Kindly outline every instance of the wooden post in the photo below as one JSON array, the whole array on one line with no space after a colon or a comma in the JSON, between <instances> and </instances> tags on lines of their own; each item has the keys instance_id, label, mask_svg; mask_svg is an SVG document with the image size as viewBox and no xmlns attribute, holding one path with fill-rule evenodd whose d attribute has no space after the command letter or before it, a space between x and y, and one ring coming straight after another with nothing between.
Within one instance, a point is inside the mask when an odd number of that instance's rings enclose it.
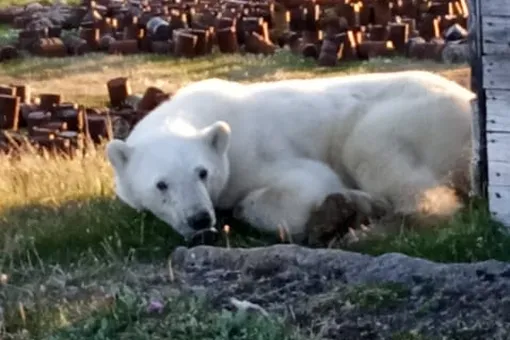
<instances>
[{"instance_id":1,"label":"wooden post","mask_svg":"<svg viewBox=\"0 0 510 340\"><path fill-rule=\"evenodd\" d=\"M468 22L468 40L470 51L471 81L471 89L476 95L476 99L472 100L473 116L472 122L473 136L473 153L471 174L472 173L471 183L472 187L472 195L487 198L487 185L488 179L486 137L486 123L485 92L483 87L482 44L481 38L482 34L482 29L480 5L480 0L467 0L469 13Z\"/></svg>"},{"instance_id":2,"label":"wooden post","mask_svg":"<svg viewBox=\"0 0 510 340\"><path fill-rule=\"evenodd\" d=\"M473 99L471 102L472 114L473 114L472 121L472 131L473 135L472 140L472 148L471 171L471 197L483 197L483 185L481 175L481 170L483 167L481 163L481 152L480 141L481 137L479 120L479 104L477 99Z\"/></svg>"},{"instance_id":3,"label":"wooden post","mask_svg":"<svg viewBox=\"0 0 510 340\"><path fill-rule=\"evenodd\" d=\"M483 184L482 193L486 195L492 217L506 226L510 233L510 86L510 24L510 0L472 0L468 3L472 12L469 22L471 33L469 37L472 49L476 51L472 59L474 90L478 97L480 143L479 144L479 160L478 164L479 176Z\"/></svg>"}]
</instances>

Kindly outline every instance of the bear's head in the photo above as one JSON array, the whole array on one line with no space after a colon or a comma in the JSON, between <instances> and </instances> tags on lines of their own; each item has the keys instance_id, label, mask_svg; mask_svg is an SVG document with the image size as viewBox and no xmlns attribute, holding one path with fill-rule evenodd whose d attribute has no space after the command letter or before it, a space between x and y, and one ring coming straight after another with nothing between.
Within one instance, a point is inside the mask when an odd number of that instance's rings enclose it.
<instances>
[{"instance_id":1,"label":"bear's head","mask_svg":"<svg viewBox=\"0 0 510 340\"><path fill-rule=\"evenodd\" d=\"M198 231L213 227L217 221L213 206L226 184L229 176L229 163L227 155L230 139L230 128L227 123L219 121L209 126L186 135L166 134L150 137L133 145L117 139L109 142L106 148L106 154L115 172L115 190L118 197L132 208L139 210L148 210L188 240Z\"/></svg>"}]
</instances>

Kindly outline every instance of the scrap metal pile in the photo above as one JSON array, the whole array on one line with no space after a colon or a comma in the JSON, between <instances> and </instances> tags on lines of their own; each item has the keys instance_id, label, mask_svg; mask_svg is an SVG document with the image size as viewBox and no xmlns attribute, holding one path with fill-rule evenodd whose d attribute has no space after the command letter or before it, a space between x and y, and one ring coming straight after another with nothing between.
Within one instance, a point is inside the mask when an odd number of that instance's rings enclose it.
<instances>
[{"instance_id":1,"label":"scrap metal pile","mask_svg":"<svg viewBox=\"0 0 510 340\"><path fill-rule=\"evenodd\" d=\"M218 51L222 53L244 53L271 54L280 48L286 48L297 54L315 59L320 66L332 66L343 60L366 59L371 57L401 55L413 58L455 61L462 60L465 48L466 30L468 11L466 0L205 0L98 0L84 2L77 6L56 4L47 7L36 3L21 7L10 7L0 10L0 23L9 24L20 31L15 39L1 47L0 60L9 60L28 52L33 55L61 57L102 51L113 54L156 53L188 58L205 55Z\"/></svg>"},{"instance_id":2,"label":"scrap metal pile","mask_svg":"<svg viewBox=\"0 0 510 340\"><path fill-rule=\"evenodd\" d=\"M451 62L467 60L466 29L468 10L466 0L195 0L100 0L85 2L76 6L57 4L46 6L34 3L25 6L0 9L0 23L7 24L19 31L10 41L0 40L0 62L31 55L51 57L62 57L103 51L112 54L155 53L177 57L190 58L216 53L252 53L268 55L283 47L306 58L313 58L320 66L333 66L345 60L360 60L398 55L421 59L445 60ZM154 87L149 87L140 102L134 103L128 79L120 77L109 81L107 86L110 97L110 108L99 110L64 101L62 94L43 93L33 97L27 85L0 86L0 150L11 152L25 139L42 149L57 150L72 154L81 148L83 140L96 142L113 137L123 138L144 115L170 95Z\"/></svg>"},{"instance_id":3,"label":"scrap metal pile","mask_svg":"<svg viewBox=\"0 0 510 340\"><path fill-rule=\"evenodd\" d=\"M110 99L110 107L101 110L86 107L70 102L66 102L61 94L47 93L32 97L30 86L24 85L0 86L0 152L11 154L16 154L27 143L37 150L44 152L64 154L70 157L76 156L78 152L83 151L87 142L96 144L111 138L125 138L137 122L151 110L171 96L157 87L148 87L142 97L132 94L129 78L119 77L108 81L106 85Z\"/></svg>"}]
</instances>

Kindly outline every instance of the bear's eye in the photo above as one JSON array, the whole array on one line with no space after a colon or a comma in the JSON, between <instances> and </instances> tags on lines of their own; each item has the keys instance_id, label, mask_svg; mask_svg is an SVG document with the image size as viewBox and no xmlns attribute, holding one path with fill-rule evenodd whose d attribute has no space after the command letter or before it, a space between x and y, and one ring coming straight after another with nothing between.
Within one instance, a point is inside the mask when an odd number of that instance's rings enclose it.
<instances>
[{"instance_id":1,"label":"bear's eye","mask_svg":"<svg viewBox=\"0 0 510 340\"><path fill-rule=\"evenodd\" d=\"M198 175L201 180L206 180L208 175L208 171L206 169L202 168L200 170L199 168Z\"/></svg>"},{"instance_id":2,"label":"bear's eye","mask_svg":"<svg viewBox=\"0 0 510 340\"><path fill-rule=\"evenodd\" d=\"M160 181L156 183L156 187L161 191L163 191L167 190L168 186L166 182L162 181Z\"/></svg>"}]
</instances>

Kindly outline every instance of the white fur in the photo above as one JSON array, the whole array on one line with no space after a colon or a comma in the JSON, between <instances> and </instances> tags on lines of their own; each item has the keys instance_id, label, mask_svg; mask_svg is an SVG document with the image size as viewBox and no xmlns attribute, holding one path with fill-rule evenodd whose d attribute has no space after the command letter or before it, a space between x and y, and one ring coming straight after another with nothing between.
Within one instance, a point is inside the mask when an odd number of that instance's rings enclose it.
<instances>
[{"instance_id":1,"label":"white fur","mask_svg":"<svg viewBox=\"0 0 510 340\"><path fill-rule=\"evenodd\" d=\"M386 200L395 212L412 213L422 209L424 205L419 194L452 181L463 191L462 180L468 178L471 144L471 116L470 101L475 95L457 84L438 75L421 71L401 72L244 84L217 79L196 82L180 89L171 100L163 103L138 123L125 142L114 140L108 145L107 152L115 170L116 192L121 199L136 209L149 209L187 238L193 231L184 221L202 208L213 214L213 207L228 209L234 208L237 216L264 230L274 231L283 226L293 235L302 235L311 210L320 205L328 194L344 191L363 210L370 212L373 199ZM205 166L211 174L206 182L202 182L195 176L198 166ZM162 193L156 189L156 182L162 179L168 183L168 192ZM219 141L220 146L211 146L212 140Z\"/></svg>"}]
</instances>

